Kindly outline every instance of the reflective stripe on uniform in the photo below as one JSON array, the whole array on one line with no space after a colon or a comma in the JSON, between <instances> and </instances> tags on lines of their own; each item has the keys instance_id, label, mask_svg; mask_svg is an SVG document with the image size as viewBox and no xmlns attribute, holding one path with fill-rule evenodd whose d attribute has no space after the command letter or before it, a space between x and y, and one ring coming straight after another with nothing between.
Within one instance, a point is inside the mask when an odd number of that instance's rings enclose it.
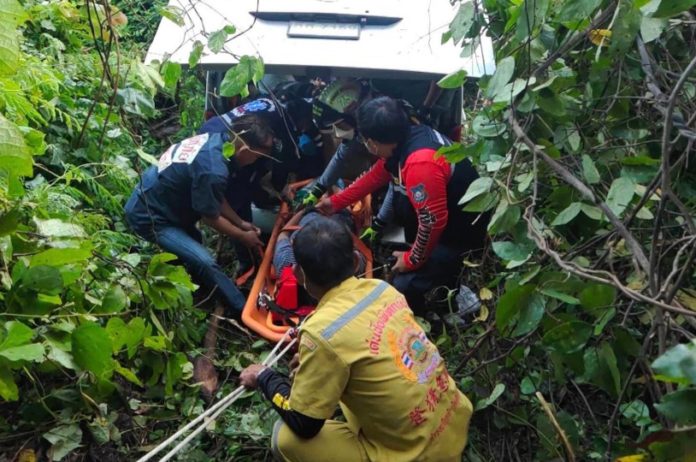
<instances>
[{"instance_id":1,"label":"reflective stripe on uniform","mask_svg":"<svg viewBox=\"0 0 696 462\"><path fill-rule=\"evenodd\" d=\"M382 281L379 285L372 290L367 296L325 328L321 333L321 335L325 340L329 340L335 333L360 314L384 292L389 286L386 282Z\"/></svg>"}]
</instances>

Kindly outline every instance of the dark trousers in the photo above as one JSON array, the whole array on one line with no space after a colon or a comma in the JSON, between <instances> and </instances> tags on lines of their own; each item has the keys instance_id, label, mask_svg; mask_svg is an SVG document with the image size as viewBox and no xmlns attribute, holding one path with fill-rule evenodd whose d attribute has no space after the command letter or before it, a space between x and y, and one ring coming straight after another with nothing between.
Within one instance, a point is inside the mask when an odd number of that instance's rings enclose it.
<instances>
[{"instance_id":1,"label":"dark trousers","mask_svg":"<svg viewBox=\"0 0 696 462\"><path fill-rule=\"evenodd\" d=\"M406 297L409 306L418 316L423 316L426 311L426 304L425 295L433 289L441 286L454 287L463 266L463 260L462 251L440 244L435 247L429 258L423 266L414 271L397 274L392 281L393 286Z\"/></svg>"}]
</instances>

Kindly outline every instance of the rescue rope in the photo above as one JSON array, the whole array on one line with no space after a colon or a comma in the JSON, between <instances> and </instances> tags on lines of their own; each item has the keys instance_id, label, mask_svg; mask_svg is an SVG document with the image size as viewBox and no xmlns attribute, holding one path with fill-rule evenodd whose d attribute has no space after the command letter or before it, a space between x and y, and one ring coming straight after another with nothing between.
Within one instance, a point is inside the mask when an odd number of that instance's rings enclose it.
<instances>
[{"instance_id":1,"label":"rescue rope","mask_svg":"<svg viewBox=\"0 0 696 462\"><path fill-rule=\"evenodd\" d=\"M245 386L240 386L183 427L138 460L137 462L145 462L151 459L160 452L200 422L205 420L184 439L168 453L160 459L160 462L164 462L169 460L188 444L192 439L200 433L226 409L238 399L246 390ZM289 329L272 350L267 357L261 364L268 367L274 366L297 341L297 338L293 338L282 350L278 351L283 344L293 333L294 329Z\"/></svg>"}]
</instances>

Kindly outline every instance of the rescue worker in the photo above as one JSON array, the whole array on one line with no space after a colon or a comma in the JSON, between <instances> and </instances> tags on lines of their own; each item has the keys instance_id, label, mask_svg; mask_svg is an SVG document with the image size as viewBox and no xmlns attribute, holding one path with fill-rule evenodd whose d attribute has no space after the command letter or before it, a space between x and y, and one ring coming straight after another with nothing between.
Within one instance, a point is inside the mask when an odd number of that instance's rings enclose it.
<instances>
[{"instance_id":1,"label":"rescue worker","mask_svg":"<svg viewBox=\"0 0 696 462\"><path fill-rule=\"evenodd\" d=\"M347 227L337 221L322 217L297 231L293 245L298 281L319 301L316 311L306 319L299 332L299 363L291 383L288 377L262 365L250 365L240 375L241 384L251 389L259 388L281 417L273 428L272 449L277 460L294 462L419 461L460 461L466 442L472 406L468 398L457 389L437 348L417 323L403 296L386 282L372 279L358 279L352 276L356 266L352 237ZM338 405L342 409L346 422L331 420Z\"/></svg>"},{"instance_id":2,"label":"rescue worker","mask_svg":"<svg viewBox=\"0 0 696 462\"><path fill-rule=\"evenodd\" d=\"M224 196L229 180L230 172L251 164L261 157L268 156L273 146L273 132L263 120L255 116L246 116L233 121L228 132L196 135L172 146L161 155L158 165L148 168L135 188L125 207L126 220L134 232L144 239L158 244L163 250L175 254L187 268L196 282L209 290L216 290L216 296L222 300L230 315L239 315L246 300L233 281L224 273L208 250L201 243L201 234L195 225L200 220L220 233L231 236L249 248L261 247L260 230L251 223L240 218L229 205ZM234 155L228 160L223 155L223 145L227 141L234 145Z\"/></svg>"},{"instance_id":3,"label":"rescue worker","mask_svg":"<svg viewBox=\"0 0 696 462\"><path fill-rule=\"evenodd\" d=\"M368 172L343 191L318 203L317 208L328 215L343 208L391 182L394 191L393 212L395 221L405 228L406 240L413 244L408 252L393 252L397 260L392 269L395 274L393 284L407 299L411 308L419 314L424 314L426 292L438 286L453 286L463 267L463 253L483 249L490 214L465 213L458 203L478 174L468 159L455 164L449 163L444 156L435 156L438 149L450 143L444 136L426 125L412 125L400 102L388 97L380 97L364 103L358 111L358 127L364 146L379 159Z\"/></svg>"},{"instance_id":4,"label":"rescue worker","mask_svg":"<svg viewBox=\"0 0 696 462\"><path fill-rule=\"evenodd\" d=\"M354 178L364 171L368 169L372 162L371 156L356 139L356 113L359 106L369 95L369 88L356 79L349 80L337 80L328 85L313 102L313 112L315 124L319 127L321 133L328 138L332 137L338 140L339 144L320 177L309 186L304 188L297 192L294 198L295 207L314 205L323 194L338 183L340 178ZM325 147L333 144L325 141Z\"/></svg>"}]
</instances>

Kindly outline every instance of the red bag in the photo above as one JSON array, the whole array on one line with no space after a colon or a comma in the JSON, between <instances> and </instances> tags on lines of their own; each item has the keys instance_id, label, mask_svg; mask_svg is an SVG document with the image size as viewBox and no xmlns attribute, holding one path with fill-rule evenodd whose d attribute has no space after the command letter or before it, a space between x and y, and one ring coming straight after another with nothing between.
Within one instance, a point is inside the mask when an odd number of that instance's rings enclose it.
<instances>
[{"instance_id":1,"label":"red bag","mask_svg":"<svg viewBox=\"0 0 696 462\"><path fill-rule=\"evenodd\" d=\"M306 316L314 310L316 306L307 305L303 306L299 306L300 290L296 277L291 266L287 266L282 270L277 283L277 290L275 298L275 304L290 316L298 316L302 317ZM272 309L273 321L284 321L283 313L276 313Z\"/></svg>"}]
</instances>

